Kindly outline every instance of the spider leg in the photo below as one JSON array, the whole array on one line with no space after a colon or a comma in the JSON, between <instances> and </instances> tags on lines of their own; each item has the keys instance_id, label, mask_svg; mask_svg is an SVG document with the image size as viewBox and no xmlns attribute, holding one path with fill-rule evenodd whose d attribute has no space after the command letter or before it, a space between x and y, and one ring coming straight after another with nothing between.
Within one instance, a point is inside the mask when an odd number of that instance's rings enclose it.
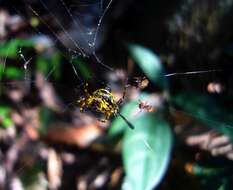
<instances>
[{"instance_id":1,"label":"spider leg","mask_svg":"<svg viewBox=\"0 0 233 190\"><path fill-rule=\"evenodd\" d=\"M125 82L125 83L122 96L117 102L117 105L121 105L123 102L125 98L127 89L130 85L128 83L128 77Z\"/></svg>"},{"instance_id":2,"label":"spider leg","mask_svg":"<svg viewBox=\"0 0 233 190\"><path fill-rule=\"evenodd\" d=\"M134 129L135 128L132 123L130 123L119 111L118 114L127 124L131 129Z\"/></svg>"}]
</instances>

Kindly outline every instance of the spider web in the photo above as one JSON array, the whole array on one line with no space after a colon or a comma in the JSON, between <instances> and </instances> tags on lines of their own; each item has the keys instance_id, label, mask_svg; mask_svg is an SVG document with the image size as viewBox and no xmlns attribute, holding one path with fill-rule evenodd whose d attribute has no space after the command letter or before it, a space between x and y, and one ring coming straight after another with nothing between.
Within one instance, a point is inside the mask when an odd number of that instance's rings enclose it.
<instances>
[{"instance_id":1,"label":"spider web","mask_svg":"<svg viewBox=\"0 0 233 190\"><path fill-rule=\"evenodd\" d=\"M102 38L100 31L104 21L105 16L109 9L111 5L113 0L106 1L102 0L94 2L92 1L81 1L77 4L72 3L68 4L63 0L56 1L56 6L60 8L66 18L67 17L70 21L69 26L70 30L67 29L68 27L60 18L55 11L52 10L51 5L47 2L43 0L37 1L43 10L51 19L56 24L57 30L46 20L43 17L42 13L35 7L26 1L22 1L24 5L30 12L30 14L35 16L47 29L52 35L54 44L57 42L66 50L66 54L69 54L70 59L69 61L78 80L81 80L80 76L78 76L77 71L72 61L77 57L88 58L94 57L93 61L98 63L102 67L108 70L114 70L102 61L98 56L96 52L101 45L102 41L97 39ZM23 51L21 49L18 53L22 60L25 73L30 66L29 62L26 58ZM12 3L12 6L18 15L24 15L23 12ZM35 35L48 35L35 28L33 28ZM4 67L3 71L4 73L7 61L7 55L3 62ZM50 71L49 73L47 78L51 75ZM60 33L56 32L60 30ZM88 13L89 10L91 14Z\"/></svg>"},{"instance_id":2,"label":"spider web","mask_svg":"<svg viewBox=\"0 0 233 190\"><path fill-rule=\"evenodd\" d=\"M28 4L26 0L22 1L24 5L30 12L33 15L46 27L53 37L53 43L59 42L69 55L69 62L75 76L76 76L77 80L83 82L82 78L78 75L77 69L73 62L77 57L88 58L94 58L94 61L98 63L96 67L101 67L105 69L113 71L114 69L103 62L96 53L102 44L103 38L102 32L104 31L104 23L107 13L109 12L113 2L113 0L98 0L96 1L82 0L77 3L68 3L63 0L57 0L56 3L55 8L50 5L47 1L43 0L39 0L38 3L41 7L40 9L32 4ZM160 77L169 77L180 76L182 77L196 75L203 75L211 73L222 72L222 69L211 69L207 70L195 70L180 72L173 72L166 74ZM18 53L23 63L24 75L24 81L27 86L32 82L28 70L31 66L30 63L33 57L26 58L21 48ZM53 20L57 28L56 30L43 16L41 9ZM57 7L64 15L71 22L67 25L56 12ZM52 68L45 77L47 81L51 75L55 70L57 68ZM45 35L38 28L33 28L35 34L40 35ZM12 6L19 15L23 15L21 11L13 5ZM3 62L5 69L7 60L7 55ZM57 32L60 31L61 33Z\"/></svg>"},{"instance_id":3,"label":"spider web","mask_svg":"<svg viewBox=\"0 0 233 190\"><path fill-rule=\"evenodd\" d=\"M107 4L105 8L103 8L103 0L99 2L91 3L86 2L88 1L80 1L79 6L78 4L77 8L82 7L84 7L84 12L88 11L88 9L97 9L97 19L97 23L93 23L89 24L91 26L89 26L85 24L89 22L85 20L81 23L81 18L86 18L84 17L89 15L87 14L83 16L81 15L76 16L72 11L72 7L76 7L72 3L70 7L63 1L65 0L60 0L58 1L72 21L72 25L71 28L74 28L79 35L75 36L79 39L75 39L70 32L67 31L63 24L50 9L43 0L38 1L42 4L43 8L47 10L52 19L54 19L56 23L60 28L63 32L65 40L69 40L71 43L70 45L74 47L74 49L68 48L68 51L80 56L85 57L94 56L95 60L101 65L106 68L110 70L112 70L112 68L102 62L96 53L97 39L105 15L110 7L112 3L112 0L110 0ZM29 8L32 10L39 18L39 16L35 10L31 7ZM79 10L75 10L77 14ZM77 73L74 69L75 74L77 75ZM57 36L56 34L56 38L58 39ZM48 23L47 26L49 27ZM64 43L63 41L60 42ZM73 68L75 67L72 65Z\"/></svg>"},{"instance_id":4,"label":"spider web","mask_svg":"<svg viewBox=\"0 0 233 190\"><path fill-rule=\"evenodd\" d=\"M32 14L38 18L41 23L47 27L48 31L50 31L54 39L54 43L59 42L63 47L69 55L70 58L69 61L74 73L79 81L82 81L73 62L74 59L78 57L89 58L93 57L95 62L96 62L102 67L108 70L114 71L114 69L105 63L101 59L97 54L97 51L102 44L103 40L102 32L104 31L104 26L105 17L107 13L111 7L113 0L98 0L94 1L86 0L82 0L77 3L67 3L63 0L57 0L55 7L64 13L64 17L67 17L70 22L69 26L63 22L48 2L44 0L37 1L45 13L49 15L56 25L58 30L62 31L62 35L59 34L56 29L53 28L49 22L45 20L40 12L41 10L24 0L22 1L24 5ZM163 77L168 77L181 76L203 74L213 73L222 71L220 69L216 69L212 68L214 69L200 70L199 69L195 70L178 72L173 72L163 75ZM27 76L27 70L30 65L31 57L28 59L25 58L23 53L20 49L19 54L23 62L23 66L25 73L25 82L29 80L29 77ZM34 32L39 35L46 35L36 28L33 28ZM23 15L21 11L13 5L12 6L18 14ZM51 74L57 68L53 68L47 75L46 79L48 79ZM5 69L7 60L7 55L3 62Z\"/></svg>"},{"instance_id":5,"label":"spider web","mask_svg":"<svg viewBox=\"0 0 233 190\"><path fill-rule=\"evenodd\" d=\"M98 66L102 67L108 70L114 70L109 65L105 64L97 54L97 51L101 45L102 38L101 33L104 28L102 28L104 24L105 18L107 13L111 7L113 0L104 1L104 0L93 1L89 1L83 0L76 4L72 3L68 4L63 0L58 0L55 6L59 7L63 10L65 15L71 20L71 24L72 25L68 26L59 19L55 12L48 4L45 0L39 0L40 5L44 10L54 21L58 28L64 35L59 35L57 31L44 19L42 15L37 8L24 2L24 4L31 12L35 16L39 19L42 24L44 24L51 33L54 39L53 43L59 42L67 52L70 56L69 62L73 70L74 74L77 78L77 80L82 81L82 79L79 75L73 61L77 57L89 58L93 57ZM25 57L24 53L21 48L19 52L18 52L23 64L24 74L24 80L25 84L29 84L31 81L28 71L31 65L30 64L33 57ZM162 77L184 76L189 75L205 74L212 73L222 71L218 69L211 69L209 70L198 70L182 72L177 72L166 74ZM85 21L85 11L89 11L96 12L96 14L92 15L92 22ZM56 68L52 68L46 76L47 81ZM7 66L7 56L3 60L4 68L3 72ZM34 28L34 32L39 35L44 35L42 32ZM13 8L21 15L21 11L16 7ZM145 145L151 149L149 144L146 142L144 142ZM68 28L72 28L71 32Z\"/></svg>"},{"instance_id":6,"label":"spider web","mask_svg":"<svg viewBox=\"0 0 233 190\"><path fill-rule=\"evenodd\" d=\"M94 57L95 62L96 62L102 67L108 70L113 70L110 66L106 65L98 56L96 52L100 45L100 40L98 40L101 36L100 31L104 21L105 16L111 5L113 0L106 1L102 0L94 2L92 1L81 1L77 4L68 5L62 0L58 0L56 6L61 7L64 12L69 17L73 24L73 25L70 27L79 31L76 31L79 35L75 37L68 31L67 27L57 16L53 10L49 6L45 0L38 0L44 10L54 21L63 35L59 35L57 31L44 19L42 15L37 8L24 2L25 7L26 7L30 10L32 14L38 18L42 24L44 24L51 33L55 41L59 42L67 52L70 56L69 62L78 81L82 81L81 77L79 76L74 64L73 65L73 60L77 57L82 57L87 58ZM27 86L32 82L29 70L34 57L27 57L25 53L21 47L18 53L22 63L22 68L24 71L24 79L23 83ZM96 9L96 17L94 23L91 22L89 25L85 25L86 21L82 22L81 19L83 15L79 12L73 13L73 9L77 10L81 8L84 11L88 11L88 9ZM35 35L46 35L38 29L34 28ZM52 68L45 78L47 81L56 68ZM23 15L22 11L13 5L12 5L17 14ZM3 61L4 66L3 71L5 71L5 67L7 67L7 55ZM18 176L24 169L24 165L16 171Z\"/></svg>"}]
</instances>

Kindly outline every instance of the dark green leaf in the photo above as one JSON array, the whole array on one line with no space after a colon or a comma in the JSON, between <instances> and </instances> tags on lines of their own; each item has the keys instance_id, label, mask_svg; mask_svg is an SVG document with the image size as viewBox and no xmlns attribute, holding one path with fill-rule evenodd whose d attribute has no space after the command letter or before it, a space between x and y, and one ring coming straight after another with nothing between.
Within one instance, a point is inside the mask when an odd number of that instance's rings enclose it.
<instances>
[{"instance_id":1,"label":"dark green leaf","mask_svg":"<svg viewBox=\"0 0 233 190\"><path fill-rule=\"evenodd\" d=\"M1 63L0 66L0 80L2 80L4 74L4 70L5 68L4 64Z\"/></svg>"},{"instance_id":2,"label":"dark green leaf","mask_svg":"<svg viewBox=\"0 0 233 190\"><path fill-rule=\"evenodd\" d=\"M37 163L32 166L34 167L24 167L24 169L21 175L20 174L21 178L21 179L23 183L27 190L28 189L34 189L32 188L27 188L30 187L36 182L40 183L38 182L40 181L39 178L39 174L43 171L44 165L43 167L43 163L37 162Z\"/></svg>"},{"instance_id":3,"label":"dark green leaf","mask_svg":"<svg viewBox=\"0 0 233 190\"><path fill-rule=\"evenodd\" d=\"M233 139L233 121L232 114L227 112L223 108L220 104L217 104L216 100L215 100L211 97L200 94L190 93L185 92L187 93L181 93L176 96L172 98L173 103L179 106L181 110L196 119L199 120L208 126L216 130L229 136Z\"/></svg>"},{"instance_id":4,"label":"dark green leaf","mask_svg":"<svg viewBox=\"0 0 233 190\"><path fill-rule=\"evenodd\" d=\"M38 54L36 61L37 70L41 72L45 75L47 75L49 72L50 68L50 64L48 59L42 56L39 56Z\"/></svg>"},{"instance_id":5,"label":"dark green leaf","mask_svg":"<svg viewBox=\"0 0 233 190\"><path fill-rule=\"evenodd\" d=\"M171 149L172 145L172 134L168 123L158 114L153 113L143 114L143 115L135 120L133 124L135 125L135 130L127 129L126 133L123 140L123 157L124 165L126 172L126 180L123 188L129 190L150 190L156 187L161 181L166 171L170 158Z\"/></svg>"},{"instance_id":6,"label":"dark green leaf","mask_svg":"<svg viewBox=\"0 0 233 190\"><path fill-rule=\"evenodd\" d=\"M87 80L91 79L92 74L90 70L87 66L85 62L81 59L75 59L73 60L74 64L78 70L78 71L82 76L82 78L83 76L85 80Z\"/></svg>"},{"instance_id":7,"label":"dark green leaf","mask_svg":"<svg viewBox=\"0 0 233 190\"><path fill-rule=\"evenodd\" d=\"M39 131L42 135L45 134L46 134L47 130L49 125L53 119L54 116L52 111L48 108L46 107L42 107L40 111L40 118L41 124L40 131Z\"/></svg>"},{"instance_id":8,"label":"dark green leaf","mask_svg":"<svg viewBox=\"0 0 233 190\"><path fill-rule=\"evenodd\" d=\"M39 64L42 70L44 70L45 77L46 76L52 75L56 81L57 80L60 79L62 70L61 69L62 59L61 54L62 56L61 52L57 51L53 51L49 57L44 57L40 56L40 59L44 59L44 61L39 60ZM42 67L42 61L44 65Z\"/></svg>"},{"instance_id":9,"label":"dark green leaf","mask_svg":"<svg viewBox=\"0 0 233 190\"><path fill-rule=\"evenodd\" d=\"M61 66L60 68L61 64L61 54L58 52L54 52L51 57L51 64L52 68L51 66L51 71L55 71L52 73L55 79L59 79L61 75ZM48 73L47 74L48 76Z\"/></svg>"},{"instance_id":10,"label":"dark green leaf","mask_svg":"<svg viewBox=\"0 0 233 190\"><path fill-rule=\"evenodd\" d=\"M217 167L209 167L200 165L196 163L195 163L191 166L192 168L192 174L196 176L203 176L207 177L211 176L224 175L225 172L226 174L226 169L228 168L219 167L221 168Z\"/></svg>"}]
</instances>

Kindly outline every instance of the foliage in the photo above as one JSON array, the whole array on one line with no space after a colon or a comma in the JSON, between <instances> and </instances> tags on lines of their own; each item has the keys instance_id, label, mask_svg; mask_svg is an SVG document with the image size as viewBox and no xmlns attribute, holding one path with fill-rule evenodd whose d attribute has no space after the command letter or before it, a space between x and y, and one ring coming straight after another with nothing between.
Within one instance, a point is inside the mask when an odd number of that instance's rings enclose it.
<instances>
[{"instance_id":1,"label":"foliage","mask_svg":"<svg viewBox=\"0 0 233 190\"><path fill-rule=\"evenodd\" d=\"M13 122L10 115L10 107L5 106L1 106L0 109L0 113L1 123L4 128L6 128L12 126Z\"/></svg>"},{"instance_id":2,"label":"foliage","mask_svg":"<svg viewBox=\"0 0 233 190\"><path fill-rule=\"evenodd\" d=\"M36 1L27 6L25 20L21 21L18 28L6 23L6 33L10 36L4 36L4 26L0 33L0 78L1 82L0 95L1 100L0 109L0 142L1 170L0 189L9 189L15 176L24 176L19 179L27 189L31 189L39 187L43 189L71 189L75 187L82 189L115 189L134 190L175 189L174 183L185 183L188 177L203 188L223 190L232 189L232 161L226 162L226 158L213 157L213 153L187 148L181 133L190 130L192 135L197 132L191 128L198 126L205 130L211 129L218 135L223 135L233 140L233 116L230 107L233 103L220 102L219 99L224 100L233 94L232 88L226 88L232 85L232 41L231 29L225 36L225 26L229 23L224 20L229 16L233 1L191 1L174 2L174 6L183 5L179 11L170 10L173 3L164 6L162 1L145 1L135 5L145 4L142 14L137 14L141 9L136 8L136 14L128 15L126 23L111 25L126 9L128 2L117 2L108 20L105 16L111 4L104 2L81 5L80 13L84 15L78 22L67 23L70 28L66 29L66 19L58 4L56 9L50 9L50 1L43 3L41 8ZM124 39L126 51L109 51L110 47L118 48L119 36L131 34L137 28L144 41ZM78 77L80 84L89 80L90 94L95 93L94 99L85 99L86 89L78 88L78 94L70 87ZM66 1L59 1L60 5L73 20L78 19L73 10L80 5L70 7ZM144 89L130 83L136 78L149 79L149 86ZM221 83L226 82L225 86L213 92L206 90L208 83ZM125 102L121 107L115 99L125 88ZM105 124L98 121L98 115L92 110L99 110L107 116ZM194 74L214 74L204 81L195 80ZM102 81L104 76L113 90L103 88ZM32 36L29 31L21 29L32 25L36 32ZM163 16L162 6L166 12L175 12L174 17ZM110 115L109 105L117 102L117 108ZM50 80L66 84L64 88L56 87ZM81 96L88 106L78 105ZM156 95L158 103L151 105L150 101ZM175 113L185 113L180 120L176 118ZM215 71L224 71L228 69L227 74L217 75ZM76 107L87 108L85 113L80 113ZM97 20L97 28L88 25ZM64 24L60 24L59 17L64 17ZM127 72L124 52L128 58ZM113 34L115 40L105 36ZM184 155L176 157L173 153L180 153ZM45 35L36 30L46 30ZM62 48L56 48L58 40ZM184 146L185 151L176 151ZM104 41L108 41L107 45L101 46ZM175 73L166 75L167 70ZM141 19L143 23L133 23ZM119 55L120 59L115 59L115 54ZM154 109L144 109L150 105ZM38 164L41 160L46 166ZM155 17L150 20L152 12ZM56 40L49 35L50 31ZM82 27L74 27L81 23ZM179 170L176 175L174 168ZM86 9L92 13L86 14ZM230 44L226 50L226 43ZM167 77L174 77L170 81ZM227 93L220 93L224 89ZM43 15L42 11L49 12ZM74 43L75 48L69 43ZM69 50L67 55L64 50ZM191 86L188 80L192 80ZM185 175L184 179L179 177Z\"/></svg>"},{"instance_id":3,"label":"foliage","mask_svg":"<svg viewBox=\"0 0 233 190\"><path fill-rule=\"evenodd\" d=\"M135 120L134 123L136 129L134 131L127 129L123 139L123 156L124 164L126 172L126 177L123 189L136 189L141 190L152 189L158 185L166 172L167 167L170 160L170 156L172 144L172 137L171 130L166 120L158 114L152 114L146 114Z\"/></svg>"},{"instance_id":4,"label":"foliage","mask_svg":"<svg viewBox=\"0 0 233 190\"><path fill-rule=\"evenodd\" d=\"M220 103L219 105L212 97L206 95L194 93L183 92L173 97L173 100L174 104L180 107L180 109L192 117L202 122L206 125L232 138L233 138L233 121L232 114L223 109L223 108Z\"/></svg>"},{"instance_id":5,"label":"foliage","mask_svg":"<svg viewBox=\"0 0 233 190\"><path fill-rule=\"evenodd\" d=\"M147 189L152 189L158 186L163 177L166 172L167 167L170 160L170 156L172 145L172 136L168 121L164 118L164 113L138 113L138 102L133 101L127 103L122 109L122 114L127 116L127 119L135 126L135 130L127 129L127 125L121 118L117 117L113 122L109 131L109 135L114 137L123 133L123 160L126 172L126 177L122 188L127 190L132 189L136 189L140 190ZM133 57L145 73L148 78L156 84L159 83L161 87L166 88L166 81L163 77L163 68L160 59L151 51L141 46L133 45L129 45L129 50ZM148 98L149 94L141 94L140 97L142 101Z\"/></svg>"},{"instance_id":6,"label":"foliage","mask_svg":"<svg viewBox=\"0 0 233 190\"><path fill-rule=\"evenodd\" d=\"M150 50L139 45L133 44L129 44L128 47L130 53L132 57L136 62L149 79L156 85L157 85L164 89L167 89L168 87L167 81L165 77L164 76L164 69L160 59L157 55Z\"/></svg>"}]
</instances>

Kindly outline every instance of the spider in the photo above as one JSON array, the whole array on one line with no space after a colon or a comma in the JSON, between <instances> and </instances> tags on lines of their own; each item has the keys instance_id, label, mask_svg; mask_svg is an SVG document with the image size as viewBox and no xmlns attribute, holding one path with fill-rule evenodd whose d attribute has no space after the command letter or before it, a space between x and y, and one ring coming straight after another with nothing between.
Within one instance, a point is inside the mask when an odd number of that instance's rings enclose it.
<instances>
[{"instance_id":1,"label":"spider","mask_svg":"<svg viewBox=\"0 0 233 190\"><path fill-rule=\"evenodd\" d=\"M87 82L84 87L84 96L83 96L76 102L78 103L80 107L80 111L82 112L85 110L90 110L94 112L101 113L105 116L101 121L104 122L110 119L111 116L115 116L119 115L127 124L131 129L134 129L134 127L119 111L119 105L122 101L123 97L118 101L115 100L110 88L109 87L103 88L98 89L91 93L90 94L87 88L88 86Z\"/></svg>"}]
</instances>

